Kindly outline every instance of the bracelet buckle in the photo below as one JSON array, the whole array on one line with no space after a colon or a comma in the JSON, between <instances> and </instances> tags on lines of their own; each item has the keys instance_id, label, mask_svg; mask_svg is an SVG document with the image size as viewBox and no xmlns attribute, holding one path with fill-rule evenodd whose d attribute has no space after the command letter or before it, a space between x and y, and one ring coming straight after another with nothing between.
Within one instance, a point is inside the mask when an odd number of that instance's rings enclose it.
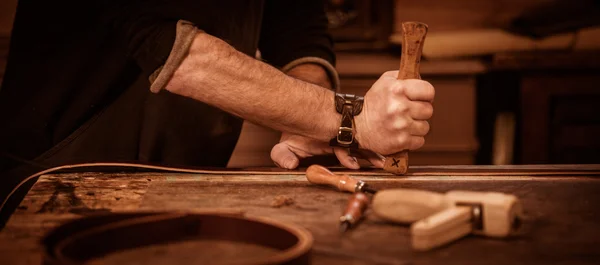
<instances>
[{"instance_id":1,"label":"bracelet buckle","mask_svg":"<svg viewBox=\"0 0 600 265\"><path fill-rule=\"evenodd\" d=\"M355 140L354 133L354 116L359 114L362 110L363 102L364 101L363 97L357 96L350 94L345 94L335 93L335 108L338 113L342 114L340 127L339 127L337 136L330 141L330 146L337 146L347 148L351 148L358 149L358 144Z\"/></svg>"}]
</instances>

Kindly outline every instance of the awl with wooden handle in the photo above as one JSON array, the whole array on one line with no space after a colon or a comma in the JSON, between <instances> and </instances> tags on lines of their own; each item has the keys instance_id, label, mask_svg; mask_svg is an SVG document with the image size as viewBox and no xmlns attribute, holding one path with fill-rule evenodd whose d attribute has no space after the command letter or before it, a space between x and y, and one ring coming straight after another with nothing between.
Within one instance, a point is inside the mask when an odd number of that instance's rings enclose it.
<instances>
[{"instance_id":1,"label":"awl with wooden handle","mask_svg":"<svg viewBox=\"0 0 600 265\"><path fill-rule=\"evenodd\" d=\"M348 229L354 227L362 218L365 212L368 207L370 201L366 194L361 192L355 192L350 198L344 212L340 218L340 232L344 232Z\"/></svg>"},{"instance_id":2,"label":"awl with wooden handle","mask_svg":"<svg viewBox=\"0 0 600 265\"><path fill-rule=\"evenodd\" d=\"M397 79L401 80L410 79L421 79L419 72L420 63L423 46L428 31L428 27L426 24L418 22L404 22L402 25L402 34L403 38L402 45L402 49L399 72ZM398 153L386 156L384 167L385 171L398 175L402 175L406 173L408 169L408 151L403 151Z\"/></svg>"},{"instance_id":3,"label":"awl with wooden handle","mask_svg":"<svg viewBox=\"0 0 600 265\"><path fill-rule=\"evenodd\" d=\"M330 171L326 168L322 166L318 165L312 165L307 168L306 172L306 176L308 181L314 184L327 185L335 188L340 191L353 192L364 192L373 194L376 193L376 190L372 188L363 181L355 179L347 175L341 175L335 174Z\"/></svg>"}]
</instances>

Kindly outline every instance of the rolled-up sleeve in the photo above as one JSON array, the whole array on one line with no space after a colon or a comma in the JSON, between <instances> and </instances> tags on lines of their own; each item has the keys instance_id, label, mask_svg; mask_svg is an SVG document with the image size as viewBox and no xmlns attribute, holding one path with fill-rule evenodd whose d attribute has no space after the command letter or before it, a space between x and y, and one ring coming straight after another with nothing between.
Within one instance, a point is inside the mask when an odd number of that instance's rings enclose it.
<instances>
[{"instance_id":1,"label":"rolled-up sleeve","mask_svg":"<svg viewBox=\"0 0 600 265\"><path fill-rule=\"evenodd\" d=\"M199 31L194 24L194 17L201 13L200 7L192 1L129 1L120 5L118 9L112 13L108 22L123 41L126 49L126 55L134 60L151 83L150 90L156 93L164 87L187 53L195 35Z\"/></svg>"},{"instance_id":2,"label":"rolled-up sleeve","mask_svg":"<svg viewBox=\"0 0 600 265\"><path fill-rule=\"evenodd\" d=\"M122 1L114 11L110 12L111 16L107 18L109 25L123 42L126 49L126 55L134 60L146 75L149 76L166 61L172 49L176 34L177 17L172 15L174 6L182 3L174 2L170 4L158 1Z\"/></svg>"}]
</instances>

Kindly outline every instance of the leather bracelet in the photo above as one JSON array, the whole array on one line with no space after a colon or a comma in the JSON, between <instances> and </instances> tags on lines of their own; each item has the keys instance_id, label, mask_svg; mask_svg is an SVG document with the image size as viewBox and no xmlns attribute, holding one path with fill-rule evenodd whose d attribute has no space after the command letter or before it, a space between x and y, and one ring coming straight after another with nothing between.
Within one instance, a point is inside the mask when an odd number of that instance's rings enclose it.
<instances>
[{"instance_id":1,"label":"leather bracelet","mask_svg":"<svg viewBox=\"0 0 600 265\"><path fill-rule=\"evenodd\" d=\"M357 95L336 93L335 96L335 108L338 113L342 114L341 121L337 136L330 140L330 146L335 146L353 149L358 149L358 145L354 135L354 116L360 114L363 106L364 98Z\"/></svg>"}]
</instances>

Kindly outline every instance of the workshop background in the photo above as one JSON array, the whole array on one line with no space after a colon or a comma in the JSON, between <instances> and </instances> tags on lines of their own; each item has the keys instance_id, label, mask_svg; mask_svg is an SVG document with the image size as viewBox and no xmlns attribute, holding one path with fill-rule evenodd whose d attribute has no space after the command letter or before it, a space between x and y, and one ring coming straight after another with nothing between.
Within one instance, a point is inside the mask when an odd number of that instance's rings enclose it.
<instances>
[{"instance_id":1,"label":"workshop background","mask_svg":"<svg viewBox=\"0 0 600 265\"><path fill-rule=\"evenodd\" d=\"M429 25L421 66L421 77L436 86L435 114L431 121L431 131L423 148L410 153L410 165L495 164L545 164L600 163L600 48L600 1L588 0L418 0L326 0L326 6L338 56L337 67L341 78L342 92L363 95L382 72L398 69L401 43L400 24L404 21L420 21ZM269 157L270 148L279 140L279 133L249 123L244 125L243 132L229 164L233 167L274 166ZM4 73L16 0L2 0L0 4L0 81Z\"/></svg>"}]
</instances>

